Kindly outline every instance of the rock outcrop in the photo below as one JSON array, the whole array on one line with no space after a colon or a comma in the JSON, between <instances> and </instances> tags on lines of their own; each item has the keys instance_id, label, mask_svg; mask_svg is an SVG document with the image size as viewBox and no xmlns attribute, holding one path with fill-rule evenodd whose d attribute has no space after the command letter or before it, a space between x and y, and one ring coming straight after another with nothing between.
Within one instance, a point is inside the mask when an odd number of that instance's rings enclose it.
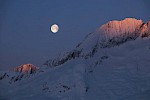
<instances>
[{"instance_id":1,"label":"rock outcrop","mask_svg":"<svg viewBox=\"0 0 150 100\"><path fill-rule=\"evenodd\" d=\"M150 36L150 21L147 23L142 25L141 27L140 34L141 32L141 37L146 37Z\"/></svg>"},{"instance_id":2,"label":"rock outcrop","mask_svg":"<svg viewBox=\"0 0 150 100\"><path fill-rule=\"evenodd\" d=\"M16 72L29 73L31 74L37 71L38 69L39 68L31 64L25 64L23 65L22 65L18 67L17 67L14 69Z\"/></svg>"}]
</instances>

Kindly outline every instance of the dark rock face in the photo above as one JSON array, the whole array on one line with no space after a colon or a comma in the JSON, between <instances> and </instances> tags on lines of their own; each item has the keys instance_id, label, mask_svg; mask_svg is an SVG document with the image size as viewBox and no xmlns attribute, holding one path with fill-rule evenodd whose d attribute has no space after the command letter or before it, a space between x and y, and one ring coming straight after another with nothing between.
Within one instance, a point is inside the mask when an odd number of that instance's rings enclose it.
<instances>
[{"instance_id":1,"label":"dark rock face","mask_svg":"<svg viewBox=\"0 0 150 100\"><path fill-rule=\"evenodd\" d=\"M29 73L31 74L37 71L38 69L39 68L31 64L25 64L23 65L22 65L18 67L17 67L14 69L16 72Z\"/></svg>"},{"instance_id":2,"label":"dark rock face","mask_svg":"<svg viewBox=\"0 0 150 100\"><path fill-rule=\"evenodd\" d=\"M4 73L4 74L0 76L0 80L4 79L5 78L10 76L6 73Z\"/></svg>"},{"instance_id":3,"label":"dark rock face","mask_svg":"<svg viewBox=\"0 0 150 100\"><path fill-rule=\"evenodd\" d=\"M56 58L52 60L52 59L48 60L43 64L50 67L55 67L65 63L66 62L70 60L75 59L81 57L81 54L82 50L72 50L74 51L67 52L65 56Z\"/></svg>"}]
</instances>

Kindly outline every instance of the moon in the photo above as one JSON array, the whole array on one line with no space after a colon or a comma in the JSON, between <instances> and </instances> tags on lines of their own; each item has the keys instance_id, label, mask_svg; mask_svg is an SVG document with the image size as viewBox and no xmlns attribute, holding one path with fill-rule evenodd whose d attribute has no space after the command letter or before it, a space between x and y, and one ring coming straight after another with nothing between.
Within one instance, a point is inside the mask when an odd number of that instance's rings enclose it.
<instances>
[{"instance_id":1,"label":"moon","mask_svg":"<svg viewBox=\"0 0 150 100\"><path fill-rule=\"evenodd\" d=\"M54 33L58 32L59 28L57 24L53 24L51 27L51 31Z\"/></svg>"}]
</instances>

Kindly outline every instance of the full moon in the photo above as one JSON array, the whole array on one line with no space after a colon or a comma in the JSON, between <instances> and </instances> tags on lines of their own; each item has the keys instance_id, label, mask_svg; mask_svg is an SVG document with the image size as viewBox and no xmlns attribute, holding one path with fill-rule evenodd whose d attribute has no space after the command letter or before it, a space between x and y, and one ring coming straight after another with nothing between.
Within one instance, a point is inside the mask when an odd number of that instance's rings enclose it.
<instances>
[{"instance_id":1,"label":"full moon","mask_svg":"<svg viewBox=\"0 0 150 100\"><path fill-rule=\"evenodd\" d=\"M55 24L51 26L51 31L54 33L58 32L59 28L57 24Z\"/></svg>"}]
</instances>

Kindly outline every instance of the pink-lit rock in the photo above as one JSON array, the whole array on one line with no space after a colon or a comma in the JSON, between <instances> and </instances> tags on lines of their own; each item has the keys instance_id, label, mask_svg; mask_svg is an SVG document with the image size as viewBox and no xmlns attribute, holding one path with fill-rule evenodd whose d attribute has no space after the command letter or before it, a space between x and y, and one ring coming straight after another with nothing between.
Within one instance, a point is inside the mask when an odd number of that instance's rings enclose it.
<instances>
[{"instance_id":1,"label":"pink-lit rock","mask_svg":"<svg viewBox=\"0 0 150 100\"><path fill-rule=\"evenodd\" d=\"M141 28L141 36L144 37L149 36L150 34L150 20L148 23L144 24Z\"/></svg>"},{"instance_id":2,"label":"pink-lit rock","mask_svg":"<svg viewBox=\"0 0 150 100\"><path fill-rule=\"evenodd\" d=\"M25 64L23 65L22 65L18 67L15 68L15 71L25 73L31 73L31 74L37 71L38 69L39 68L31 64Z\"/></svg>"},{"instance_id":3,"label":"pink-lit rock","mask_svg":"<svg viewBox=\"0 0 150 100\"><path fill-rule=\"evenodd\" d=\"M125 18L124 20L118 21L111 21L103 25L99 28L99 32L100 30L102 34L103 33L107 38L109 38L125 34L129 33L133 33L132 34L138 30L143 23L143 21L142 20L138 20L134 18Z\"/></svg>"}]
</instances>

